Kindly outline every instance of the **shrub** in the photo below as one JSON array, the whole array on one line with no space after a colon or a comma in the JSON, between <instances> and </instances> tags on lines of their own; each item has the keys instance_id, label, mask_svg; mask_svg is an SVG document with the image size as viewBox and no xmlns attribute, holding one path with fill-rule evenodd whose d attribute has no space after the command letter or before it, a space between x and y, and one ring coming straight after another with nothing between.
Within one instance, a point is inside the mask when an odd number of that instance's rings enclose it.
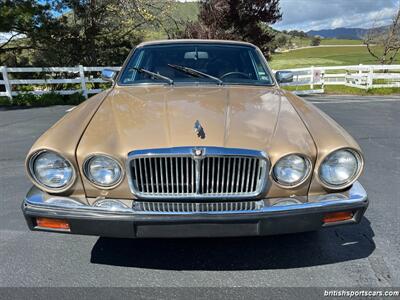
<instances>
[{"instance_id":1,"label":"shrub","mask_svg":"<svg viewBox=\"0 0 400 300\"><path fill-rule=\"evenodd\" d=\"M65 104L72 105L77 105L81 103L85 100L85 97L80 93L78 92L73 94L65 96L66 97Z\"/></svg>"},{"instance_id":2,"label":"shrub","mask_svg":"<svg viewBox=\"0 0 400 300\"><path fill-rule=\"evenodd\" d=\"M38 96L36 102L35 102L30 105L35 106L44 106L59 105L63 105L64 103L64 99L62 95L55 93L47 93L49 94L45 94Z\"/></svg>"},{"instance_id":3,"label":"shrub","mask_svg":"<svg viewBox=\"0 0 400 300\"><path fill-rule=\"evenodd\" d=\"M33 94L27 93L23 93L25 94L20 94L16 96L13 97L12 102L13 105L22 106L30 106L34 105L37 101L39 96Z\"/></svg>"},{"instance_id":4,"label":"shrub","mask_svg":"<svg viewBox=\"0 0 400 300\"><path fill-rule=\"evenodd\" d=\"M18 85L14 87L15 89L15 90L23 92L34 91L35 89L35 85L31 85L28 84L24 85Z\"/></svg>"},{"instance_id":5,"label":"shrub","mask_svg":"<svg viewBox=\"0 0 400 300\"><path fill-rule=\"evenodd\" d=\"M0 97L0 106L9 106L11 105L11 101L10 98L6 97Z\"/></svg>"},{"instance_id":6,"label":"shrub","mask_svg":"<svg viewBox=\"0 0 400 300\"><path fill-rule=\"evenodd\" d=\"M63 95L52 92L47 94L37 95L26 93L20 94L16 96L11 100L6 97L0 97L0 106L12 105L21 106L26 106L39 107L57 105L77 105L83 102L86 98L80 93L76 93L69 95Z\"/></svg>"},{"instance_id":7,"label":"shrub","mask_svg":"<svg viewBox=\"0 0 400 300\"><path fill-rule=\"evenodd\" d=\"M318 36L316 36L312 38L310 44L312 46L319 46L321 42L321 38Z\"/></svg>"}]
</instances>

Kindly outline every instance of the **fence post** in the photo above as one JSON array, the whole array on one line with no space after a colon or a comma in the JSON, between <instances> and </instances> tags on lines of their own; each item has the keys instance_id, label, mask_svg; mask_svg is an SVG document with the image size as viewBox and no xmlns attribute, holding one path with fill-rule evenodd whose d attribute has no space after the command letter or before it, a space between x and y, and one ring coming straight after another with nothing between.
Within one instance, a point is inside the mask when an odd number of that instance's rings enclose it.
<instances>
[{"instance_id":1,"label":"fence post","mask_svg":"<svg viewBox=\"0 0 400 300\"><path fill-rule=\"evenodd\" d=\"M314 66L311 66L310 69L311 74L310 75L310 88L311 90L314 89L314 83L313 85L314 81Z\"/></svg>"},{"instance_id":2,"label":"fence post","mask_svg":"<svg viewBox=\"0 0 400 300\"><path fill-rule=\"evenodd\" d=\"M362 78L363 70L362 68L363 64L359 64L359 69L358 74L360 75L356 81L358 85L362 85Z\"/></svg>"},{"instance_id":3,"label":"fence post","mask_svg":"<svg viewBox=\"0 0 400 300\"><path fill-rule=\"evenodd\" d=\"M88 94L86 86L85 76L84 71L84 67L81 65L79 65L79 71L81 82L81 87L83 95L86 99L88 98Z\"/></svg>"},{"instance_id":4,"label":"fence post","mask_svg":"<svg viewBox=\"0 0 400 300\"><path fill-rule=\"evenodd\" d=\"M3 67L0 67L3 79L6 92L7 98L8 96L11 100L12 98L12 90L10 82L8 77L7 68L6 66L1 66Z\"/></svg>"},{"instance_id":5,"label":"fence post","mask_svg":"<svg viewBox=\"0 0 400 300\"><path fill-rule=\"evenodd\" d=\"M373 86L373 68L371 65L369 68L368 78L367 85L367 89L371 89Z\"/></svg>"}]
</instances>

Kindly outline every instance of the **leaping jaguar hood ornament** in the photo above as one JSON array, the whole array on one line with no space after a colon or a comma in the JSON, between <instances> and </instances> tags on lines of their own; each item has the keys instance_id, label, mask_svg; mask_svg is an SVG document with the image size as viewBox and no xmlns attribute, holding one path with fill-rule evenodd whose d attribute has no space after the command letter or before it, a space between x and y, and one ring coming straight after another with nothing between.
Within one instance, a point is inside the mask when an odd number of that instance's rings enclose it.
<instances>
[{"instance_id":1,"label":"leaping jaguar hood ornament","mask_svg":"<svg viewBox=\"0 0 400 300\"><path fill-rule=\"evenodd\" d=\"M205 133L204 129L201 124L199 120L196 120L195 124L194 125L194 130L197 135L200 139L205 139L206 136Z\"/></svg>"}]
</instances>

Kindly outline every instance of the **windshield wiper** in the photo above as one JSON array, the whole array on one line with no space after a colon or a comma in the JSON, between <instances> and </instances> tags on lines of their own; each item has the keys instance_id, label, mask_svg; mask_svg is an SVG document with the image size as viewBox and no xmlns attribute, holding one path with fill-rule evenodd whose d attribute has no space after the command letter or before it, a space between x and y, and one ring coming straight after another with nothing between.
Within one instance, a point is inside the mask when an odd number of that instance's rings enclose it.
<instances>
[{"instance_id":1,"label":"windshield wiper","mask_svg":"<svg viewBox=\"0 0 400 300\"><path fill-rule=\"evenodd\" d=\"M210 75L194 69L178 65L172 64L168 64L168 66L182 72L190 75L194 77L199 77L208 78L218 82L219 85L223 85L223 81L220 79L211 75Z\"/></svg>"},{"instance_id":2,"label":"windshield wiper","mask_svg":"<svg viewBox=\"0 0 400 300\"><path fill-rule=\"evenodd\" d=\"M166 81L171 85L173 85L174 81L170 78L148 70L141 68L134 67L131 69L135 70L140 73L144 73L149 75L153 78L155 78Z\"/></svg>"}]
</instances>

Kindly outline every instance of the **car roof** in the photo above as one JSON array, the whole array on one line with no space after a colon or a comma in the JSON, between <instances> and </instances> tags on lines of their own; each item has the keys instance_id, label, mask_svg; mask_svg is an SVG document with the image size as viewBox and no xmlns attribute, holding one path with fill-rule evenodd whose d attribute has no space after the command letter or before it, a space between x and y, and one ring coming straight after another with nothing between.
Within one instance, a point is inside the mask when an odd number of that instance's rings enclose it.
<instances>
[{"instance_id":1,"label":"car roof","mask_svg":"<svg viewBox=\"0 0 400 300\"><path fill-rule=\"evenodd\" d=\"M142 47L156 45L180 44L189 43L200 43L215 44L236 45L245 46L249 46L255 48L256 48L256 46L250 43L241 41L227 40L202 39L172 39L170 40L157 40L144 42L140 43L137 47Z\"/></svg>"}]
</instances>

